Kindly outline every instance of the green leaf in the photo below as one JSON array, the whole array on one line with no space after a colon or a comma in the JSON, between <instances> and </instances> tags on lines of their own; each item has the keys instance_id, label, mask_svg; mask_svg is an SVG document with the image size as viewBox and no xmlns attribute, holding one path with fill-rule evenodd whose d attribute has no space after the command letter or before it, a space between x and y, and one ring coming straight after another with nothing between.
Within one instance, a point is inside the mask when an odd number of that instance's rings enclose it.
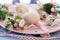
<instances>
[{"instance_id":1,"label":"green leaf","mask_svg":"<svg viewBox=\"0 0 60 40\"><path fill-rule=\"evenodd\" d=\"M56 12L60 14L60 11L58 11Z\"/></svg>"},{"instance_id":2,"label":"green leaf","mask_svg":"<svg viewBox=\"0 0 60 40\"><path fill-rule=\"evenodd\" d=\"M8 29L12 26L9 24L8 24L4 27L7 29Z\"/></svg>"},{"instance_id":3,"label":"green leaf","mask_svg":"<svg viewBox=\"0 0 60 40\"><path fill-rule=\"evenodd\" d=\"M0 18L3 20L5 20L6 15L7 14L1 11L0 12Z\"/></svg>"},{"instance_id":4,"label":"green leaf","mask_svg":"<svg viewBox=\"0 0 60 40\"><path fill-rule=\"evenodd\" d=\"M44 11L46 11L49 15L51 12L52 4L51 3L48 3L44 4Z\"/></svg>"},{"instance_id":5,"label":"green leaf","mask_svg":"<svg viewBox=\"0 0 60 40\"><path fill-rule=\"evenodd\" d=\"M0 8L0 17L1 20L5 20L6 16L8 12L9 11L4 10L6 11L1 10L3 8Z\"/></svg>"},{"instance_id":6,"label":"green leaf","mask_svg":"<svg viewBox=\"0 0 60 40\"><path fill-rule=\"evenodd\" d=\"M17 16L16 15L15 20L18 19L22 20L22 17L21 16Z\"/></svg>"},{"instance_id":7,"label":"green leaf","mask_svg":"<svg viewBox=\"0 0 60 40\"><path fill-rule=\"evenodd\" d=\"M8 18L8 19L12 24L13 26L15 22L15 20Z\"/></svg>"}]
</instances>

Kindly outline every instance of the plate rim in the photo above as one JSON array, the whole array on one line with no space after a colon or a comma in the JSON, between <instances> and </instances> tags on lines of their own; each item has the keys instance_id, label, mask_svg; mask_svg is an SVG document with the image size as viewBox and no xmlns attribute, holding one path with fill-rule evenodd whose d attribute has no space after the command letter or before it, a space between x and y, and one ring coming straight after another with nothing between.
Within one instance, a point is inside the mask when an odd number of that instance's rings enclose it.
<instances>
[{"instance_id":1,"label":"plate rim","mask_svg":"<svg viewBox=\"0 0 60 40\"><path fill-rule=\"evenodd\" d=\"M43 33L35 33L37 32L33 33L26 33L19 31L21 32L17 31L4 28L4 26L0 24L0 26L9 31L17 33L29 34L45 34ZM53 33L59 31L60 29L57 29L59 30L55 30L48 33Z\"/></svg>"}]
</instances>

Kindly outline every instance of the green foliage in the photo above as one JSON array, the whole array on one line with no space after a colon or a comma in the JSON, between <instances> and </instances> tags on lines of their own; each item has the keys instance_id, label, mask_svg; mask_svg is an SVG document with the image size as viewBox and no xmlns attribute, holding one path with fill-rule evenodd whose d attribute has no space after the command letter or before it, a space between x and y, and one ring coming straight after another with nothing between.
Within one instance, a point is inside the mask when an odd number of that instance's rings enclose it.
<instances>
[{"instance_id":1,"label":"green foliage","mask_svg":"<svg viewBox=\"0 0 60 40\"><path fill-rule=\"evenodd\" d=\"M7 9L2 7L1 5L0 8L0 20L5 20L6 16L8 12L8 10Z\"/></svg>"},{"instance_id":2,"label":"green foliage","mask_svg":"<svg viewBox=\"0 0 60 40\"><path fill-rule=\"evenodd\" d=\"M60 14L60 11L58 11L56 12Z\"/></svg>"},{"instance_id":3,"label":"green foliage","mask_svg":"<svg viewBox=\"0 0 60 40\"><path fill-rule=\"evenodd\" d=\"M14 27L12 28L16 28L14 26L15 20L8 18L8 21L10 21L12 26Z\"/></svg>"},{"instance_id":4,"label":"green foliage","mask_svg":"<svg viewBox=\"0 0 60 40\"><path fill-rule=\"evenodd\" d=\"M51 12L52 4L48 3L47 3L43 5L44 7L44 9L43 10L47 12L49 15Z\"/></svg>"},{"instance_id":5,"label":"green foliage","mask_svg":"<svg viewBox=\"0 0 60 40\"><path fill-rule=\"evenodd\" d=\"M4 27L7 29L8 29L12 26L9 24L8 24Z\"/></svg>"},{"instance_id":6,"label":"green foliage","mask_svg":"<svg viewBox=\"0 0 60 40\"><path fill-rule=\"evenodd\" d=\"M7 12L0 11L0 19L5 20Z\"/></svg>"},{"instance_id":7,"label":"green foliage","mask_svg":"<svg viewBox=\"0 0 60 40\"><path fill-rule=\"evenodd\" d=\"M15 20L18 19L22 20L22 17L21 16L17 16L16 15Z\"/></svg>"},{"instance_id":8,"label":"green foliage","mask_svg":"<svg viewBox=\"0 0 60 40\"><path fill-rule=\"evenodd\" d=\"M15 22L15 20L8 18L8 19L11 23L13 26Z\"/></svg>"}]
</instances>

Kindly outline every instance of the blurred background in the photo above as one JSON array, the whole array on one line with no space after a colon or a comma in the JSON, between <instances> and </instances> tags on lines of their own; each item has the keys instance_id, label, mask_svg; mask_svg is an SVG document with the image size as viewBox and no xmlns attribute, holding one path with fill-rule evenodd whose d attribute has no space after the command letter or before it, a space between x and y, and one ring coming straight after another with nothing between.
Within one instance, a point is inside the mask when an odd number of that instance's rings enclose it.
<instances>
[{"instance_id":1,"label":"blurred background","mask_svg":"<svg viewBox=\"0 0 60 40\"><path fill-rule=\"evenodd\" d=\"M55 3L60 4L60 0L41 0L39 1L43 4L46 3L50 3L52 1L53 2L57 2ZM1 4L6 3L12 4L12 1L19 1L17 0L0 0L0 2ZM21 4L22 3L30 4L31 0L19 0ZM33 1L34 1L35 0L33 0Z\"/></svg>"}]
</instances>

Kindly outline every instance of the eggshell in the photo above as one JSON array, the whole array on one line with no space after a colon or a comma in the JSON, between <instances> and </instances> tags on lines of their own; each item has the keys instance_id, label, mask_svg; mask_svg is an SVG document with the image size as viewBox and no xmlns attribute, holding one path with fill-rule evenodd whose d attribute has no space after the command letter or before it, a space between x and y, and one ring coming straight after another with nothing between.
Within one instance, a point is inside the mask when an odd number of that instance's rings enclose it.
<instances>
[{"instance_id":1,"label":"eggshell","mask_svg":"<svg viewBox=\"0 0 60 40\"><path fill-rule=\"evenodd\" d=\"M31 11L28 13L24 14L23 18L24 18L25 21L29 24L36 24L40 19L40 15L35 11Z\"/></svg>"}]
</instances>

